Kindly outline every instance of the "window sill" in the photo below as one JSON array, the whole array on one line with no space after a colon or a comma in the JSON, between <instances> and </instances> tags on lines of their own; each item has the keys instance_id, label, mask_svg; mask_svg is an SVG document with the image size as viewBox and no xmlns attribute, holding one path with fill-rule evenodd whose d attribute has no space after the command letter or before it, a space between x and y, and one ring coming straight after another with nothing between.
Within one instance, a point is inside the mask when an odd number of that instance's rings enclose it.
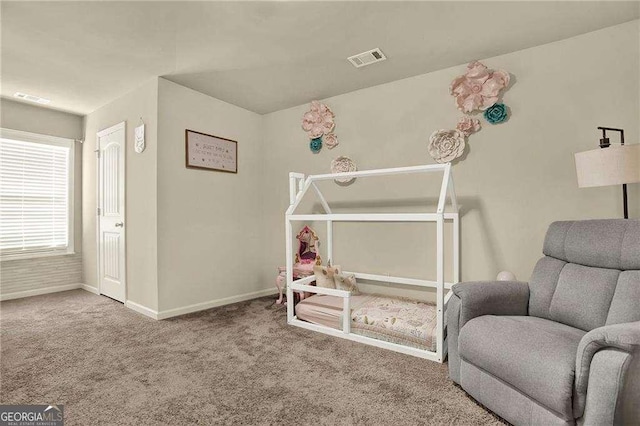
<instances>
[{"instance_id":1,"label":"window sill","mask_svg":"<svg viewBox=\"0 0 640 426\"><path fill-rule=\"evenodd\" d=\"M23 260L41 258L50 257L67 256L76 254L76 252L72 250L61 250L59 251L48 252L36 253L26 253L10 255L7 255L0 257L0 263L5 262L17 260Z\"/></svg>"}]
</instances>

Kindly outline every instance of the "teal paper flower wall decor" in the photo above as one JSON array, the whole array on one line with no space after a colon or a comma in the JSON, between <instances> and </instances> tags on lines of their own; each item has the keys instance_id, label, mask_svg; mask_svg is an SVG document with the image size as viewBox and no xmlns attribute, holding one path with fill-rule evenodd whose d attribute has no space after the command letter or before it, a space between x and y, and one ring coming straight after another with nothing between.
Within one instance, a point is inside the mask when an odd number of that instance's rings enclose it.
<instances>
[{"instance_id":1,"label":"teal paper flower wall decor","mask_svg":"<svg viewBox=\"0 0 640 426\"><path fill-rule=\"evenodd\" d=\"M323 145L322 142L322 137L318 137L310 140L310 146L309 144L310 149L313 153L317 153L321 151Z\"/></svg>"},{"instance_id":2,"label":"teal paper flower wall decor","mask_svg":"<svg viewBox=\"0 0 640 426\"><path fill-rule=\"evenodd\" d=\"M503 122L507 119L508 115L507 107L501 103L496 103L484 111L484 118L491 124L497 124Z\"/></svg>"}]
</instances>

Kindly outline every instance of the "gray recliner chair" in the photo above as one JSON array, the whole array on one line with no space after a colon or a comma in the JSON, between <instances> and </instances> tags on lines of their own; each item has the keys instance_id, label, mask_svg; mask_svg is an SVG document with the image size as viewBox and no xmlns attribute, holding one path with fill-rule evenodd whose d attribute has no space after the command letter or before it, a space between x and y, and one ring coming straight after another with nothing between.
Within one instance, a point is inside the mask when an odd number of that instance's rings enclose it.
<instances>
[{"instance_id":1,"label":"gray recliner chair","mask_svg":"<svg viewBox=\"0 0 640 426\"><path fill-rule=\"evenodd\" d=\"M543 249L544 257L538 261L529 282L474 282L455 284L447 310L449 369L450 377L475 399L509 422L518 425L572 425L640 424L640 220L613 220L557 221L548 228Z\"/></svg>"}]
</instances>

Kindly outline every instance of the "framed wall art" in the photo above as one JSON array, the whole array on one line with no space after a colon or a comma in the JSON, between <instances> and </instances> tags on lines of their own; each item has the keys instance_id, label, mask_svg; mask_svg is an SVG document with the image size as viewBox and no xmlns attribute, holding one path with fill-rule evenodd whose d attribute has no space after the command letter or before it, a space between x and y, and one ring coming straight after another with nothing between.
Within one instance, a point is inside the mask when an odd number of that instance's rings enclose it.
<instances>
[{"instance_id":1,"label":"framed wall art","mask_svg":"<svg viewBox=\"0 0 640 426\"><path fill-rule=\"evenodd\" d=\"M187 129L185 132L185 142L186 164L186 168L237 173L237 156L238 150L236 141Z\"/></svg>"}]
</instances>

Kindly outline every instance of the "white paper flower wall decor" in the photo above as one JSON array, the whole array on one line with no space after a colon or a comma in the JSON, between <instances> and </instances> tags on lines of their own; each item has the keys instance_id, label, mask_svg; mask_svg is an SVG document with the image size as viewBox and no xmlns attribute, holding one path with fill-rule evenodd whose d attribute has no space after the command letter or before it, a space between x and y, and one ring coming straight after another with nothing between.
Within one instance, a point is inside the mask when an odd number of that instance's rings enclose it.
<instances>
[{"instance_id":1,"label":"white paper flower wall decor","mask_svg":"<svg viewBox=\"0 0 640 426\"><path fill-rule=\"evenodd\" d=\"M328 106L318 101L311 101L310 109L303 115L302 122L302 128L307 134L310 140L309 144L310 150L314 153L320 152L324 144L329 149L333 149L338 145L338 141L337 137L333 131L335 127L334 114Z\"/></svg>"},{"instance_id":2,"label":"white paper flower wall decor","mask_svg":"<svg viewBox=\"0 0 640 426\"><path fill-rule=\"evenodd\" d=\"M432 133L429 139L428 152L435 161L439 163L448 163L463 155L466 145L465 141L466 135L461 131L456 129L452 130L447 130L441 129Z\"/></svg>"},{"instance_id":3,"label":"white paper flower wall decor","mask_svg":"<svg viewBox=\"0 0 640 426\"><path fill-rule=\"evenodd\" d=\"M340 156L333 160L331 164L331 173L338 173L353 172L357 170L357 167L354 161L349 158L345 156ZM335 181L337 183L347 183L351 182L356 178L350 177L343 178L336 178Z\"/></svg>"},{"instance_id":4,"label":"white paper flower wall decor","mask_svg":"<svg viewBox=\"0 0 640 426\"><path fill-rule=\"evenodd\" d=\"M480 120L472 115L479 113L492 125L504 122L508 119L508 109L503 103L499 103L500 98L510 82L510 74L502 70L491 70L486 66L478 61L473 61L468 64L466 72L453 80L449 88L449 92L455 99L455 105L464 114L458 121L455 130L439 130L432 133L429 139L428 151L435 161L439 163L451 162L463 156L468 137L481 130Z\"/></svg>"}]
</instances>

